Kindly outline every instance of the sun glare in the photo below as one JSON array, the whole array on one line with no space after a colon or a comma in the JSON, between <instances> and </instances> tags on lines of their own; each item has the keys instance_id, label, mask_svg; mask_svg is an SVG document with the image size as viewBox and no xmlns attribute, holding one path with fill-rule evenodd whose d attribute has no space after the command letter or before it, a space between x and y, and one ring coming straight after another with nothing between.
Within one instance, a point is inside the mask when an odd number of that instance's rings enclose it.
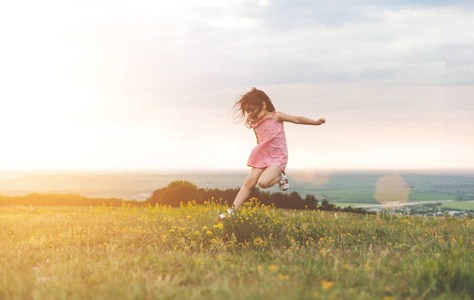
<instances>
[{"instance_id":1,"label":"sun glare","mask_svg":"<svg viewBox=\"0 0 474 300\"><path fill-rule=\"evenodd\" d=\"M376 189L374 194L374 198L380 203L389 206L393 206L398 204L407 203L410 192L410 185L398 174L390 174L392 175L383 176L379 178L376 185Z\"/></svg>"},{"instance_id":2,"label":"sun glare","mask_svg":"<svg viewBox=\"0 0 474 300\"><path fill-rule=\"evenodd\" d=\"M2 116L0 120L0 127L9 129L3 131L2 144L9 146L2 148L2 158L8 157L7 161L2 163L3 168L35 168L35 163L42 164L46 161L61 161L66 157L70 157L72 153L65 153L57 150L64 148L65 144L72 142L71 136L79 133L84 129L81 120L87 119L86 113L99 98L93 91L73 86L53 76L45 70L45 74L23 81L24 87L4 89L1 98L8 99L3 105ZM85 145L78 143L72 148L79 152Z\"/></svg>"}]
</instances>

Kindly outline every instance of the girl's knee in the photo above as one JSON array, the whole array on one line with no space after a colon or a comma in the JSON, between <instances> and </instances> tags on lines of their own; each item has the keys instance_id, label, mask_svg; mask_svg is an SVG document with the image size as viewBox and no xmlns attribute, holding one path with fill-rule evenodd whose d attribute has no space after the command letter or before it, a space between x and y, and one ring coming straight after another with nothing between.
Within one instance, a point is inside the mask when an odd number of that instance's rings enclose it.
<instances>
[{"instance_id":1,"label":"girl's knee","mask_svg":"<svg viewBox=\"0 0 474 300\"><path fill-rule=\"evenodd\" d=\"M267 180L259 180L258 182L258 186L263 189L270 188L271 186L271 182L270 182Z\"/></svg>"},{"instance_id":2,"label":"girl's knee","mask_svg":"<svg viewBox=\"0 0 474 300\"><path fill-rule=\"evenodd\" d=\"M257 183L257 181L252 179L246 179L243 185L244 187L249 188L253 188Z\"/></svg>"}]
</instances>

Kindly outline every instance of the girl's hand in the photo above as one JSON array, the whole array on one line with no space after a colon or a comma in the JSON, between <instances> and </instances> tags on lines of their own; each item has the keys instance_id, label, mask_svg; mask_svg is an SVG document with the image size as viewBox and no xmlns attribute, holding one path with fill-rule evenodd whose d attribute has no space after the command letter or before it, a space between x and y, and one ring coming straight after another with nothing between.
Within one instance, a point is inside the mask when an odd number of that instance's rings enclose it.
<instances>
[{"instance_id":1,"label":"girl's hand","mask_svg":"<svg viewBox=\"0 0 474 300\"><path fill-rule=\"evenodd\" d=\"M321 118L318 120L319 124L319 125L323 124L327 121L323 118Z\"/></svg>"}]
</instances>

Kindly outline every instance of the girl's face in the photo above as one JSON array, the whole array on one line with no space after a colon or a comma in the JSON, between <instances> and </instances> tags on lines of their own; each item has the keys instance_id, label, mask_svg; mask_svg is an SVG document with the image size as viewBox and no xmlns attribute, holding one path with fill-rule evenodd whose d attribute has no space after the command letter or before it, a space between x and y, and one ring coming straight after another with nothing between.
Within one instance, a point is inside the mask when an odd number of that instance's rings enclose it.
<instances>
[{"instance_id":1,"label":"girl's face","mask_svg":"<svg viewBox=\"0 0 474 300\"><path fill-rule=\"evenodd\" d=\"M263 102L262 105L261 110L259 107L255 106L250 106L247 111L248 115L250 119L259 120L264 117L268 113L266 109L266 103Z\"/></svg>"}]
</instances>

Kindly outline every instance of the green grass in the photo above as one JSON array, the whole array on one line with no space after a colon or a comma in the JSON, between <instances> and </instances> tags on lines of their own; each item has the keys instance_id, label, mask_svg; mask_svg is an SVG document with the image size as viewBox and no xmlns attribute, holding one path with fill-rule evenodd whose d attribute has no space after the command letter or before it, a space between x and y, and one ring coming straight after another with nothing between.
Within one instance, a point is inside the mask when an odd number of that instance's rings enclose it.
<instances>
[{"instance_id":1,"label":"green grass","mask_svg":"<svg viewBox=\"0 0 474 300\"><path fill-rule=\"evenodd\" d=\"M473 202L461 201L454 201L452 202L444 202L442 203L442 207L447 207L455 209L464 210L474 210L474 200Z\"/></svg>"},{"instance_id":2,"label":"green grass","mask_svg":"<svg viewBox=\"0 0 474 300\"><path fill-rule=\"evenodd\" d=\"M428 193L411 192L409 196L409 202L423 201L440 200L451 200L455 198L456 196L444 194Z\"/></svg>"},{"instance_id":3,"label":"green grass","mask_svg":"<svg viewBox=\"0 0 474 300\"><path fill-rule=\"evenodd\" d=\"M236 218L220 223L215 220L220 207L209 204L205 206L188 206L177 209L164 207L80 208L0 208L0 299L470 299L474 292L474 220L463 218L428 218L363 215L321 212L286 211L247 205Z\"/></svg>"},{"instance_id":4,"label":"green grass","mask_svg":"<svg viewBox=\"0 0 474 300\"><path fill-rule=\"evenodd\" d=\"M318 198L319 199L327 198L328 201L335 204L339 202L346 203L365 203L378 204L377 200L375 200L374 195L374 190L329 190L320 193L323 195L319 195ZM426 201L435 200L453 200L456 196L444 194L429 193L411 192L408 197L408 202Z\"/></svg>"},{"instance_id":5,"label":"green grass","mask_svg":"<svg viewBox=\"0 0 474 300\"><path fill-rule=\"evenodd\" d=\"M361 203L353 202L355 203L345 202L334 202L330 204L332 204L336 205L338 207L345 207L350 206L354 207L359 206L371 206L379 203Z\"/></svg>"},{"instance_id":6,"label":"green grass","mask_svg":"<svg viewBox=\"0 0 474 300\"><path fill-rule=\"evenodd\" d=\"M359 202L378 203L374 198L374 190L328 190L320 192L325 196L326 196L328 201L332 203L341 202Z\"/></svg>"}]
</instances>

